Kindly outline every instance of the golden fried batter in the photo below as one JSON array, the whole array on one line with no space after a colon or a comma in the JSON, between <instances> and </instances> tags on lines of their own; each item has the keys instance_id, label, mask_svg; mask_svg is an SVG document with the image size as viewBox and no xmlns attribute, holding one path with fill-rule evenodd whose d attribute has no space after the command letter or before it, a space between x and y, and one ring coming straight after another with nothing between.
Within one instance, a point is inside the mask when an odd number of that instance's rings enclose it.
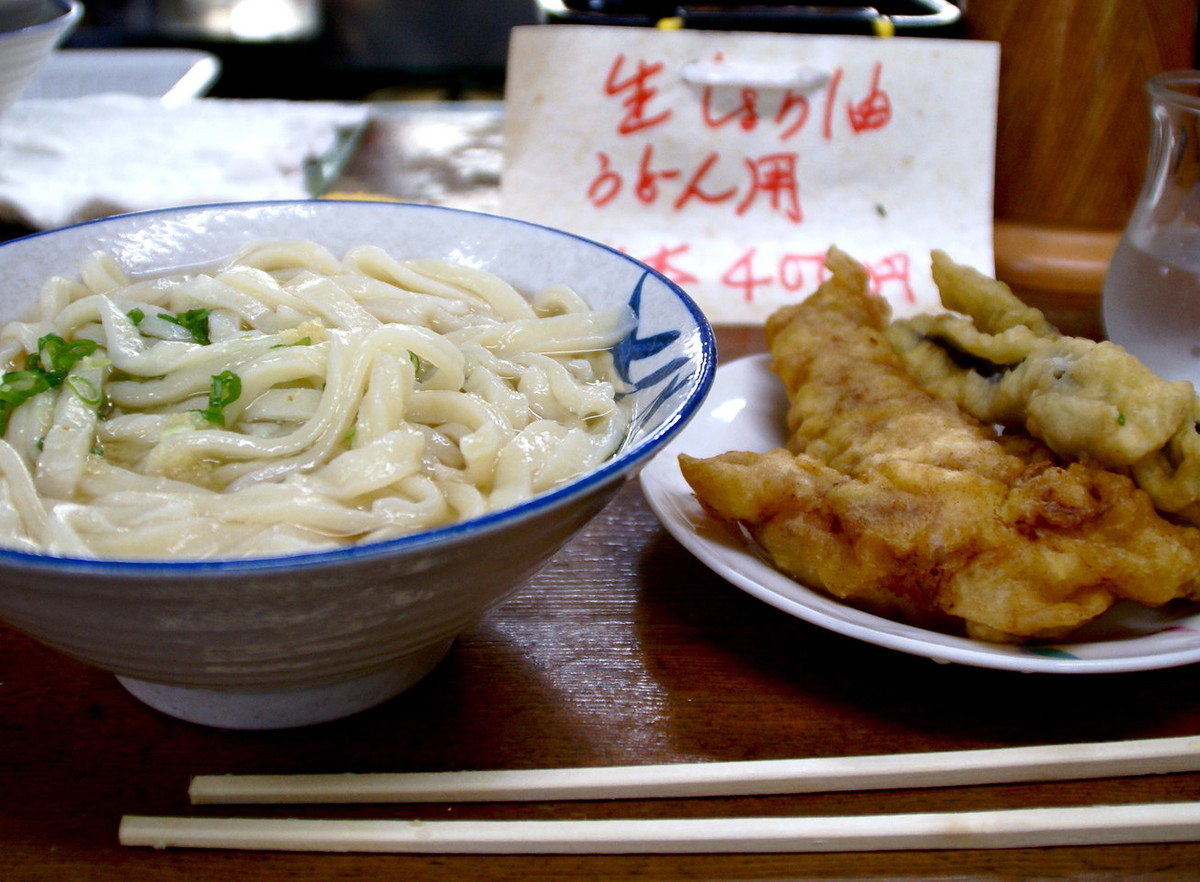
<instances>
[{"instance_id":1,"label":"golden fried batter","mask_svg":"<svg viewBox=\"0 0 1200 882\"><path fill-rule=\"evenodd\" d=\"M886 333L911 375L933 394L952 401L980 420L1024 428L1060 455L1073 458L1092 457L1105 466L1129 470L1159 508L1200 524L1200 437L1196 429L1200 408L1191 383L1164 381L1119 345L1060 335L1036 309L1022 305L1008 287L973 270L953 263L943 252L933 252L933 272L944 306L961 314L924 315L893 322Z\"/></svg>"},{"instance_id":2,"label":"golden fried batter","mask_svg":"<svg viewBox=\"0 0 1200 882\"><path fill-rule=\"evenodd\" d=\"M929 627L960 630L985 640L1018 640L1064 636L1125 597L1154 606L1191 593L1200 574L1200 530L1166 522L1128 477L1076 463L1063 468L1029 440L1009 447L988 427L919 387L885 337L889 311L884 300L868 295L866 272L848 256L833 249L826 260L834 276L805 302L779 311L768 321L767 332L774 365L789 393L789 449L762 453L733 452L706 459L680 456L684 476L708 512L748 531L783 572L855 605Z\"/></svg>"}]
</instances>

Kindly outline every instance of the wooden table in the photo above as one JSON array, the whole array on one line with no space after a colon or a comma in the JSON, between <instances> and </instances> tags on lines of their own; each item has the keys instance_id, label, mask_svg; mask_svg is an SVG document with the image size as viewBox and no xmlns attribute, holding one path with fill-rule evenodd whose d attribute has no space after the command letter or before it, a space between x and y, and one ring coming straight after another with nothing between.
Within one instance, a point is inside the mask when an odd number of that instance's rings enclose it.
<instances>
[{"instance_id":1,"label":"wooden table","mask_svg":"<svg viewBox=\"0 0 1200 882\"><path fill-rule=\"evenodd\" d=\"M389 771L553 767L853 755L1200 734L1200 666L1118 675L1030 675L939 664L836 636L768 607L709 572L660 528L634 480L599 517L516 596L465 633L448 659L410 693L350 719L299 730L255 733L207 729L164 716L138 703L109 676L57 655L12 630L0 629L0 878L6 881L276 880L799 879L1188 879L1200 878L1200 843L1006 850L730 856L385 856L153 850L118 846L117 827L122 814L247 814L246 809L189 808L185 792L191 776L203 773ZM1145 778L831 795L618 802L262 809L256 814L440 819L515 818L703 817L927 811L1200 799L1200 773ZM724 360L763 348L755 329L721 329L718 336Z\"/></svg>"}]
</instances>

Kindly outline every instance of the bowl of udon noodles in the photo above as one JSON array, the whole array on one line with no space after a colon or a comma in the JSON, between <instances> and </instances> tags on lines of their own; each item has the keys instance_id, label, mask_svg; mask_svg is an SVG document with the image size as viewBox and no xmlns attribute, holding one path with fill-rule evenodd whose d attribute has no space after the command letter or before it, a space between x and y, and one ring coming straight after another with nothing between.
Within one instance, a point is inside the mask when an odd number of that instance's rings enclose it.
<instances>
[{"instance_id":1,"label":"bowl of udon noodles","mask_svg":"<svg viewBox=\"0 0 1200 882\"><path fill-rule=\"evenodd\" d=\"M617 250L561 231L503 217L429 206L363 201L312 200L199 206L121 215L0 244L0 426L0 620L68 656L113 673L133 697L170 716L220 728L267 729L313 724L357 713L400 695L435 667L459 636L538 571L689 420L709 389L716 365L713 332L695 303L667 278Z\"/></svg>"}]
</instances>

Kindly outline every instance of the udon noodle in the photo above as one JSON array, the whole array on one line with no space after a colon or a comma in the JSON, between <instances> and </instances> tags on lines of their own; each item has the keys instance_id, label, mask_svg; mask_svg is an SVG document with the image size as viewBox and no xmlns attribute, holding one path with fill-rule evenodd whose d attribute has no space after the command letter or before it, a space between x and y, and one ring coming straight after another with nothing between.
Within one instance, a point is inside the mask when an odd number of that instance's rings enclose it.
<instances>
[{"instance_id":1,"label":"udon noodle","mask_svg":"<svg viewBox=\"0 0 1200 882\"><path fill-rule=\"evenodd\" d=\"M0 363L9 366L0 385L0 545L64 556L116 558L233 558L296 553L395 537L497 510L546 491L614 455L629 425L610 349L633 327L628 307L593 309L566 286L552 286L526 297L491 273L440 260L394 258L376 246L357 247L340 258L313 242L273 241L252 244L217 270L131 279L110 255L96 254L83 263L78 279L54 278L43 288L35 317L0 328Z\"/></svg>"}]
</instances>

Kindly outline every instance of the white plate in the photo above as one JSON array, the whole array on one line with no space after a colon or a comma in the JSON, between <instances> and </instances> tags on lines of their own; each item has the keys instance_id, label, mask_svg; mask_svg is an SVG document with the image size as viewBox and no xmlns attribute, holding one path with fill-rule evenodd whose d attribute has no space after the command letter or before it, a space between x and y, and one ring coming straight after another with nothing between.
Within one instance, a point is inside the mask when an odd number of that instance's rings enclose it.
<instances>
[{"instance_id":1,"label":"white plate","mask_svg":"<svg viewBox=\"0 0 1200 882\"><path fill-rule=\"evenodd\" d=\"M643 470L640 481L649 504L666 529L704 564L739 588L789 614L835 632L881 646L943 662L1025 672L1070 673L1100 673L1157 669L1200 661L1200 606L1185 603L1154 611L1131 603L1117 606L1076 634L1073 642L1046 646L1013 646L992 644L911 627L860 611L804 586L777 571L754 544L737 536L704 513L680 473L677 455L709 456L735 449L763 452L784 445L785 397L766 356L753 356L719 367L710 395L689 425Z\"/></svg>"},{"instance_id":2,"label":"white plate","mask_svg":"<svg viewBox=\"0 0 1200 882\"><path fill-rule=\"evenodd\" d=\"M102 93L118 93L161 98L170 105L204 95L220 76L221 64L216 56L204 51L187 49L72 49L59 49L51 55L22 97L26 99L50 99L73 98Z\"/></svg>"}]
</instances>

